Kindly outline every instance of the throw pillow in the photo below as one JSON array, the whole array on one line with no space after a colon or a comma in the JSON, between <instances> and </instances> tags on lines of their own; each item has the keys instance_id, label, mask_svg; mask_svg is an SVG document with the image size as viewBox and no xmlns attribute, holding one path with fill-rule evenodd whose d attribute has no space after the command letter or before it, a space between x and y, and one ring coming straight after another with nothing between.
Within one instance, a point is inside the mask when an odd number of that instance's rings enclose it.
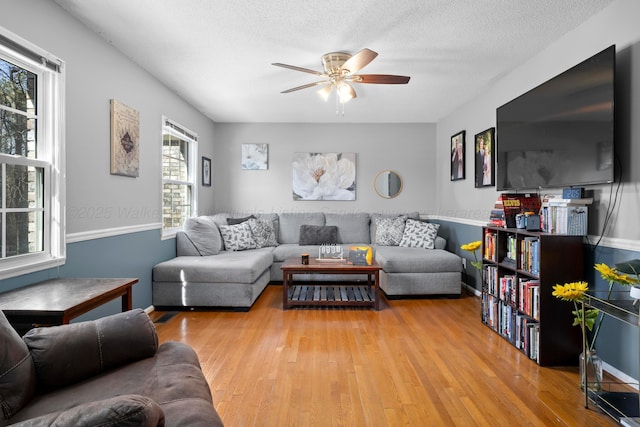
<instances>
[{"instance_id":1,"label":"throw pillow","mask_svg":"<svg viewBox=\"0 0 640 427\"><path fill-rule=\"evenodd\" d=\"M226 250L239 251L249 249L254 249L257 247L252 235L248 222L244 222L236 225L223 225L219 226Z\"/></svg>"},{"instance_id":2,"label":"throw pillow","mask_svg":"<svg viewBox=\"0 0 640 427\"><path fill-rule=\"evenodd\" d=\"M375 244L383 246L398 246L402 239L405 227L406 217L402 216L394 218L376 218L375 221L376 229L375 240Z\"/></svg>"},{"instance_id":3,"label":"throw pillow","mask_svg":"<svg viewBox=\"0 0 640 427\"><path fill-rule=\"evenodd\" d=\"M328 226L306 225L300 225L300 232L299 245L312 245L333 244L337 243L337 226Z\"/></svg>"},{"instance_id":4,"label":"throw pillow","mask_svg":"<svg viewBox=\"0 0 640 427\"><path fill-rule=\"evenodd\" d=\"M3 346L0 350L0 425L5 425L5 421L19 411L34 396L36 381L36 371L31 355L25 343L7 320L4 314L0 310L0 342Z\"/></svg>"},{"instance_id":5,"label":"throw pillow","mask_svg":"<svg viewBox=\"0 0 640 427\"><path fill-rule=\"evenodd\" d=\"M250 216L239 218L227 218L227 225L235 225L240 224L249 220L250 219L255 219L255 216L253 215L248 215Z\"/></svg>"},{"instance_id":6,"label":"throw pillow","mask_svg":"<svg viewBox=\"0 0 640 427\"><path fill-rule=\"evenodd\" d=\"M217 225L216 225L212 217L196 217L192 218L188 218L185 222L183 229L189 239L198 251L200 255L204 256L209 255L216 255L220 252L222 245L222 239Z\"/></svg>"},{"instance_id":7,"label":"throw pillow","mask_svg":"<svg viewBox=\"0 0 640 427\"><path fill-rule=\"evenodd\" d=\"M276 239L275 227L272 221L261 219L249 219L247 222L250 228L252 236L256 244L256 248L260 248L279 245Z\"/></svg>"},{"instance_id":8,"label":"throw pillow","mask_svg":"<svg viewBox=\"0 0 640 427\"><path fill-rule=\"evenodd\" d=\"M429 249L435 249L435 241L439 227L439 224L425 222L418 220L407 219L406 224L400 246Z\"/></svg>"}]
</instances>

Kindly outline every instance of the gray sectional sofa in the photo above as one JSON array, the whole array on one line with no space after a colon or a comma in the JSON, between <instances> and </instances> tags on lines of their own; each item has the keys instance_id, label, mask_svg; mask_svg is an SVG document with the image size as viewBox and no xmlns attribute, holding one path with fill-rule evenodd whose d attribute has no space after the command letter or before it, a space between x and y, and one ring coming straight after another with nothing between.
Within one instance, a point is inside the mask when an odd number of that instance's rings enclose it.
<instances>
[{"instance_id":1,"label":"gray sectional sofa","mask_svg":"<svg viewBox=\"0 0 640 427\"><path fill-rule=\"evenodd\" d=\"M403 296L436 295L459 296L461 291L462 262L460 257L445 250L446 240L437 235L438 225L420 219L417 213L399 214L299 212L286 212L246 216L223 214L190 218L176 237L177 257L158 264L153 268L153 304L157 309L180 308L226 307L248 310L269 283L282 281L281 264L288 258L308 253L313 257L318 257L320 245L324 243L339 243L347 256L349 245L369 245L373 247L375 258L381 266L380 287L388 297ZM309 274L306 280L362 280L366 278L352 275L315 277Z\"/></svg>"}]
</instances>

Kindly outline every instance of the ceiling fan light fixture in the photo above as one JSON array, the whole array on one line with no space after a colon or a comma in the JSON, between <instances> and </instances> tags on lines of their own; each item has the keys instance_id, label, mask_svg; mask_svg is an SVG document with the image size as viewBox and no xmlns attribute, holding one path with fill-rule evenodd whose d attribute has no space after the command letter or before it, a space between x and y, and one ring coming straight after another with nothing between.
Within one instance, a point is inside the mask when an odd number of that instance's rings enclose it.
<instances>
[{"instance_id":1,"label":"ceiling fan light fixture","mask_svg":"<svg viewBox=\"0 0 640 427\"><path fill-rule=\"evenodd\" d=\"M353 87L349 84L343 81L338 84L337 88L337 92L341 103L345 103L357 96L355 91Z\"/></svg>"},{"instance_id":2,"label":"ceiling fan light fixture","mask_svg":"<svg viewBox=\"0 0 640 427\"><path fill-rule=\"evenodd\" d=\"M322 98L325 101L327 101L333 90L333 84L327 84L319 90L317 92Z\"/></svg>"}]
</instances>

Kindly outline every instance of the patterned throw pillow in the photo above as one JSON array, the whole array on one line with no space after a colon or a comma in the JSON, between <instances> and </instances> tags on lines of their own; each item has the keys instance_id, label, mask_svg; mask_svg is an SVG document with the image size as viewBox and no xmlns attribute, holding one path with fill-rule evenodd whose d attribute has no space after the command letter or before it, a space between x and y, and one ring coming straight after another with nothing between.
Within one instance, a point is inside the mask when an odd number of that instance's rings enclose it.
<instances>
[{"instance_id":1,"label":"patterned throw pillow","mask_svg":"<svg viewBox=\"0 0 640 427\"><path fill-rule=\"evenodd\" d=\"M260 219L249 219L247 223L249 227L257 248L260 248L278 245L275 232L275 229L272 221Z\"/></svg>"},{"instance_id":2,"label":"patterned throw pillow","mask_svg":"<svg viewBox=\"0 0 640 427\"><path fill-rule=\"evenodd\" d=\"M376 226L375 239L375 244L383 246L398 246L402 239L406 221L406 217L401 216L394 218L376 218L375 221Z\"/></svg>"},{"instance_id":3,"label":"patterned throw pillow","mask_svg":"<svg viewBox=\"0 0 640 427\"><path fill-rule=\"evenodd\" d=\"M402 239L399 246L429 249L435 249L435 241L439 227L439 224L430 223L411 219L407 219Z\"/></svg>"},{"instance_id":4,"label":"patterned throw pillow","mask_svg":"<svg viewBox=\"0 0 640 427\"><path fill-rule=\"evenodd\" d=\"M239 251L249 249L255 249L257 246L252 234L248 222L244 222L236 225L220 225L219 227L226 249L233 251Z\"/></svg>"}]
</instances>

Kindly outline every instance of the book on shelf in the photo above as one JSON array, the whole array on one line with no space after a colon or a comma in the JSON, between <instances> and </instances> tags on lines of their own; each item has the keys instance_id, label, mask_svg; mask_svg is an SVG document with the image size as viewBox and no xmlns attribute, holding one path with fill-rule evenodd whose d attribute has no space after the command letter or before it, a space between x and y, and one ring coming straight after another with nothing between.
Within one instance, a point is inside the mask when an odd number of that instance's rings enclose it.
<instances>
[{"instance_id":1,"label":"book on shelf","mask_svg":"<svg viewBox=\"0 0 640 427\"><path fill-rule=\"evenodd\" d=\"M483 272L483 278L485 290L489 293L493 295L498 295L498 285L497 287L498 280L498 270L496 266L490 265L485 265Z\"/></svg>"},{"instance_id":2,"label":"book on shelf","mask_svg":"<svg viewBox=\"0 0 640 427\"><path fill-rule=\"evenodd\" d=\"M492 261L496 261L496 233L487 229L484 234L484 249L483 258Z\"/></svg>"},{"instance_id":3,"label":"book on shelf","mask_svg":"<svg viewBox=\"0 0 640 427\"><path fill-rule=\"evenodd\" d=\"M585 206L572 206L546 206L542 208L542 213L543 231L554 234L579 235L583 236L587 234L588 220L588 208Z\"/></svg>"},{"instance_id":4,"label":"book on shelf","mask_svg":"<svg viewBox=\"0 0 640 427\"><path fill-rule=\"evenodd\" d=\"M507 304L515 304L516 296L516 279L515 275L505 275L499 278L500 287L499 290L499 298Z\"/></svg>"},{"instance_id":5,"label":"book on shelf","mask_svg":"<svg viewBox=\"0 0 640 427\"><path fill-rule=\"evenodd\" d=\"M520 257L520 261L519 268L532 274L537 275L539 274L539 239L536 237L527 236L521 240Z\"/></svg>"},{"instance_id":6,"label":"book on shelf","mask_svg":"<svg viewBox=\"0 0 640 427\"><path fill-rule=\"evenodd\" d=\"M589 205L593 203L593 197L586 198L572 199L567 199L559 197L545 196L542 200L542 205L555 206L560 206L577 205L584 206Z\"/></svg>"},{"instance_id":7,"label":"book on shelf","mask_svg":"<svg viewBox=\"0 0 640 427\"><path fill-rule=\"evenodd\" d=\"M490 215L490 223L495 226L501 227L512 228L516 228L516 215L525 212L533 212L537 215L540 211L541 205L540 197L536 194L502 193L494 205Z\"/></svg>"},{"instance_id":8,"label":"book on shelf","mask_svg":"<svg viewBox=\"0 0 640 427\"><path fill-rule=\"evenodd\" d=\"M535 319L539 319L540 301L540 284L539 280L519 278L518 287L518 309L525 314Z\"/></svg>"}]
</instances>

